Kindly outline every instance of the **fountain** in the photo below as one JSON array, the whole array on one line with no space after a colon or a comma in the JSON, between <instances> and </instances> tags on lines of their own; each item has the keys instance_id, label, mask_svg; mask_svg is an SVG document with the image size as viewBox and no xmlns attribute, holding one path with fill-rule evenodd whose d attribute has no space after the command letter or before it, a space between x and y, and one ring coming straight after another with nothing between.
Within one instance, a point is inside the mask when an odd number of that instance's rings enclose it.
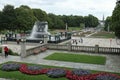
<instances>
[{"instance_id":1,"label":"fountain","mask_svg":"<svg viewBox=\"0 0 120 80\"><path fill-rule=\"evenodd\" d=\"M50 34L48 31L48 24L49 23L45 22L36 21L33 28L31 33L29 37L27 39L28 43L29 42L33 41L31 42L38 41L45 41L43 40L49 36L47 35L51 35Z\"/></svg>"},{"instance_id":2,"label":"fountain","mask_svg":"<svg viewBox=\"0 0 120 80\"><path fill-rule=\"evenodd\" d=\"M42 22L36 21L33 28L31 33L30 36L29 38L28 36L28 39L37 40L35 39L40 40L46 36L44 35L48 35L49 34L48 29L48 23L46 22Z\"/></svg>"}]
</instances>

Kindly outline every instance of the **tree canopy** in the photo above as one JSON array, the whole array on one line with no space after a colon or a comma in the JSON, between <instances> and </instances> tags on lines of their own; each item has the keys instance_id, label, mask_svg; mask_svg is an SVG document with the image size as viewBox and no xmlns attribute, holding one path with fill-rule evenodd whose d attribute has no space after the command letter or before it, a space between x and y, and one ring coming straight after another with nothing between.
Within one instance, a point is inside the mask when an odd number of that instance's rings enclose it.
<instances>
[{"instance_id":1,"label":"tree canopy","mask_svg":"<svg viewBox=\"0 0 120 80\"><path fill-rule=\"evenodd\" d=\"M117 4L112 14L112 26L113 26L115 31L115 35L120 38L120 3L118 6Z\"/></svg>"},{"instance_id":2,"label":"tree canopy","mask_svg":"<svg viewBox=\"0 0 120 80\"><path fill-rule=\"evenodd\" d=\"M96 27L99 23L98 24L98 19L94 16L93 15L89 15L84 17L85 16L69 15L56 15L52 13L48 13L48 14L44 11L40 9L33 9L28 6L24 5L19 6L21 7L14 8L14 6L10 5L5 5L2 11L0 11L0 30L22 30L26 31L27 30L31 30L32 26L34 25L35 21L39 20L40 21L48 21L49 27L49 29L65 29L65 25L67 22L69 28L70 27L80 27L82 23L82 27L84 25L86 27Z\"/></svg>"}]
</instances>

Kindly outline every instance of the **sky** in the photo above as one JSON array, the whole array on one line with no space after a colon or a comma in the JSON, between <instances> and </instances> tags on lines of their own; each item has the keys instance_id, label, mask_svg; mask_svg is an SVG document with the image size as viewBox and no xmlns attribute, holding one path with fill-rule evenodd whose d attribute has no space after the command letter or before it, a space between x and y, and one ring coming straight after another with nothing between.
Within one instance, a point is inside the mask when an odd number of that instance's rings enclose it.
<instances>
[{"instance_id":1,"label":"sky","mask_svg":"<svg viewBox=\"0 0 120 80\"><path fill-rule=\"evenodd\" d=\"M103 18L103 14L106 19L107 16L111 16L112 15L112 11L113 11L116 4L116 0L0 0L0 10L2 10L3 9L5 5L10 4L14 6L15 6L15 8L20 6L21 5L26 5L32 8L39 8L47 12L48 13L53 13L57 15L72 15L87 16L89 14L91 14L95 16L99 19L102 20Z\"/></svg>"}]
</instances>

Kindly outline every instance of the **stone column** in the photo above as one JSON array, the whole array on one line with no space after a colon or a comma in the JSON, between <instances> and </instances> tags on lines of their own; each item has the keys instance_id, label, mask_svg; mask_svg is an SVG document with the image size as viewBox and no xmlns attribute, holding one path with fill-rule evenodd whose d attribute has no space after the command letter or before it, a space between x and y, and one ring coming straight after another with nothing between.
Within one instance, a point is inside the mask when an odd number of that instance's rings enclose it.
<instances>
[{"instance_id":1,"label":"stone column","mask_svg":"<svg viewBox=\"0 0 120 80\"><path fill-rule=\"evenodd\" d=\"M2 56L5 56L4 47L2 44Z\"/></svg>"},{"instance_id":2,"label":"stone column","mask_svg":"<svg viewBox=\"0 0 120 80\"><path fill-rule=\"evenodd\" d=\"M21 58L23 58L27 56L26 51L26 46L25 39L21 39L21 51L20 55L21 53Z\"/></svg>"}]
</instances>

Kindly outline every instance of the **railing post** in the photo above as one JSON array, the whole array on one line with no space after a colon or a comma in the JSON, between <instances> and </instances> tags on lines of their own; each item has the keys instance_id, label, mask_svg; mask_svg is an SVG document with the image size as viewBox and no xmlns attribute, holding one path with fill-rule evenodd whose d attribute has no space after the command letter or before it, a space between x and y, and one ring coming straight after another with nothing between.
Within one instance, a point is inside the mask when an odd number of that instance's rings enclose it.
<instances>
[{"instance_id":1,"label":"railing post","mask_svg":"<svg viewBox=\"0 0 120 80\"><path fill-rule=\"evenodd\" d=\"M68 51L71 51L71 47L72 47L71 43L72 42L68 43L67 47L68 45Z\"/></svg>"},{"instance_id":2,"label":"railing post","mask_svg":"<svg viewBox=\"0 0 120 80\"><path fill-rule=\"evenodd\" d=\"M95 53L99 53L99 45L95 45Z\"/></svg>"}]
</instances>

